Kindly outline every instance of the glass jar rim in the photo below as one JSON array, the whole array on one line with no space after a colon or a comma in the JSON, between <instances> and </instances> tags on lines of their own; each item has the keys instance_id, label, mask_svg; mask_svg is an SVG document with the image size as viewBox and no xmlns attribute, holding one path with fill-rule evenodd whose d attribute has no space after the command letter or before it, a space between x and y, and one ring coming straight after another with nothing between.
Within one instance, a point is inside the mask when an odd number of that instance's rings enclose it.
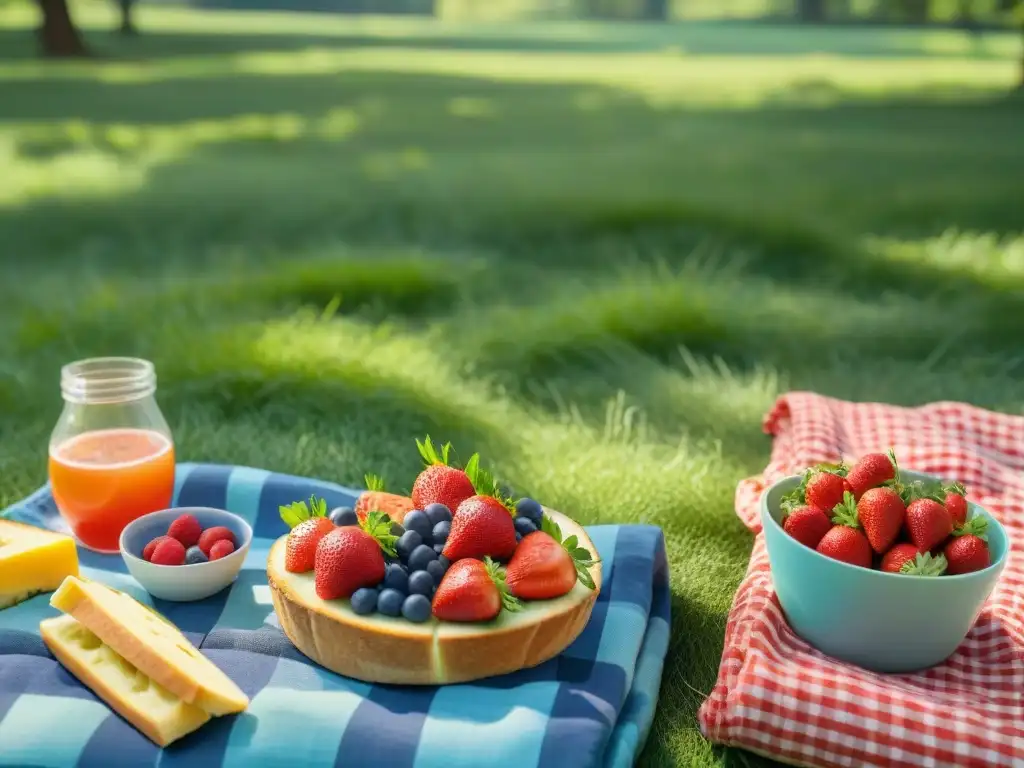
<instances>
[{"instance_id":1,"label":"glass jar rim","mask_svg":"<svg viewBox=\"0 0 1024 768\"><path fill-rule=\"evenodd\" d=\"M156 375L153 363L145 359L130 357L98 357L74 361L63 366L61 370L61 390L64 401L84 404L117 403L140 399L154 394L156 390Z\"/></svg>"}]
</instances>

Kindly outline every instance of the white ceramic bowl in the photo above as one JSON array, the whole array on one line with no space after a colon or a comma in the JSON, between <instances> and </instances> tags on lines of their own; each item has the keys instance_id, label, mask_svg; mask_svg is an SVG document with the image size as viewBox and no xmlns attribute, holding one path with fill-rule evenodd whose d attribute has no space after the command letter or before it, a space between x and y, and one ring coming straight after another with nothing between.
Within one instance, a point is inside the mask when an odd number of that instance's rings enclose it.
<instances>
[{"instance_id":1,"label":"white ceramic bowl","mask_svg":"<svg viewBox=\"0 0 1024 768\"><path fill-rule=\"evenodd\" d=\"M199 600L213 595L232 584L238 576L253 538L251 526L241 517L225 510L203 507L179 507L151 513L136 519L123 529L119 542L121 555L130 573L144 589L156 598L180 602ZM170 523L182 514L190 514L197 518L204 530L214 526L225 526L235 535L236 550L226 557L200 564L174 566L154 564L143 559L143 549L152 539L166 534Z\"/></svg>"}]
</instances>

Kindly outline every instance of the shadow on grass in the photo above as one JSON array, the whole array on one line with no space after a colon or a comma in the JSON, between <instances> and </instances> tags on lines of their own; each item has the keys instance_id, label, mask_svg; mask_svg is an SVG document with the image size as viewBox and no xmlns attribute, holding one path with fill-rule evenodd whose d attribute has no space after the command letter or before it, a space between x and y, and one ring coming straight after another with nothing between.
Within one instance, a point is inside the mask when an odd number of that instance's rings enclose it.
<instances>
[{"instance_id":1,"label":"shadow on grass","mask_svg":"<svg viewBox=\"0 0 1024 768\"><path fill-rule=\"evenodd\" d=\"M487 51L517 53L646 53L673 52L683 56L724 56L789 57L815 54L859 58L956 58L991 60L1008 58L1004 42L1013 31L986 36L951 30L815 27L810 29L798 25L699 21L664 24L580 22L510 25L506 28L422 22L416 25L390 25L373 16L368 22L357 16L327 15L330 32L317 32L314 25L302 33L246 32L184 32L146 28L144 15L140 39L125 41L115 30L87 30L87 41L104 59L132 59L142 55L148 60L210 55L227 56L250 53L297 52L312 48L361 49L385 48L446 51ZM0 30L0 61L29 58L38 55L28 30Z\"/></svg>"}]
</instances>

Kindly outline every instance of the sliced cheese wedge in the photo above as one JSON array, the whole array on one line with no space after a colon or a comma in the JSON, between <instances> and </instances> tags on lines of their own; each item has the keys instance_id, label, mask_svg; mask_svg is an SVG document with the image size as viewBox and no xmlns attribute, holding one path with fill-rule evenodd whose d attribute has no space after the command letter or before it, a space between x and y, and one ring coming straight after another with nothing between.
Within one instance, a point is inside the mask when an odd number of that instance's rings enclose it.
<instances>
[{"instance_id":1,"label":"sliced cheese wedge","mask_svg":"<svg viewBox=\"0 0 1024 768\"><path fill-rule=\"evenodd\" d=\"M74 541L71 537L26 524L0 519L0 609L6 608L40 593L54 591L68 575L77 576L79 572L77 550Z\"/></svg>"},{"instance_id":2,"label":"sliced cheese wedge","mask_svg":"<svg viewBox=\"0 0 1024 768\"><path fill-rule=\"evenodd\" d=\"M179 630L158 613L124 593L97 582L72 576L66 579L49 600L52 606L72 616L128 662L183 701L196 706L213 715L223 715L242 711L250 704L247 696L228 676L193 646Z\"/></svg>"},{"instance_id":3,"label":"sliced cheese wedge","mask_svg":"<svg viewBox=\"0 0 1024 768\"><path fill-rule=\"evenodd\" d=\"M61 664L108 705L157 745L164 747L197 729L211 719L209 713L180 699L134 667L69 614L41 621L39 630L46 645Z\"/></svg>"}]
</instances>

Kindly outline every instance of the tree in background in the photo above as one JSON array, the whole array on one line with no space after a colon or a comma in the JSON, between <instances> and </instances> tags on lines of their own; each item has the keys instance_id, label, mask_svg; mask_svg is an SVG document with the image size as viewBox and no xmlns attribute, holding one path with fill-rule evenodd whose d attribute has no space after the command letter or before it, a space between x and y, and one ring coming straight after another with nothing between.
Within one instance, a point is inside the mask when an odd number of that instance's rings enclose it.
<instances>
[{"instance_id":1,"label":"tree in background","mask_svg":"<svg viewBox=\"0 0 1024 768\"><path fill-rule=\"evenodd\" d=\"M825 0L798 0L796 6L797 16L800 21L810 23L820 23L824 22L826 18L825 7Z\"/></svg>"},{"instance_id":2,"label":"tree in background","mask_svg":"<svg viewBox=\"0 0 1024 768\"><path fill-rule=\"evenodd\" d=\"M88 55L88 51L72 19L66 0L37 0L42 16L42 23L39 29L39 39L44 54L53 57L83 57Z\"/></svg>"},{"instance_id":3,"label":"tree in background","mask_svg":"<svg viewBox=\"0 0 1024 768\"><path fill-rule=\"evenodd\" d=\"M134 23L133 10L134 0L119 0L122 20L120 30L122 34L129 35L137 34L137 29Z\"/></svg>"}]
</instances>

